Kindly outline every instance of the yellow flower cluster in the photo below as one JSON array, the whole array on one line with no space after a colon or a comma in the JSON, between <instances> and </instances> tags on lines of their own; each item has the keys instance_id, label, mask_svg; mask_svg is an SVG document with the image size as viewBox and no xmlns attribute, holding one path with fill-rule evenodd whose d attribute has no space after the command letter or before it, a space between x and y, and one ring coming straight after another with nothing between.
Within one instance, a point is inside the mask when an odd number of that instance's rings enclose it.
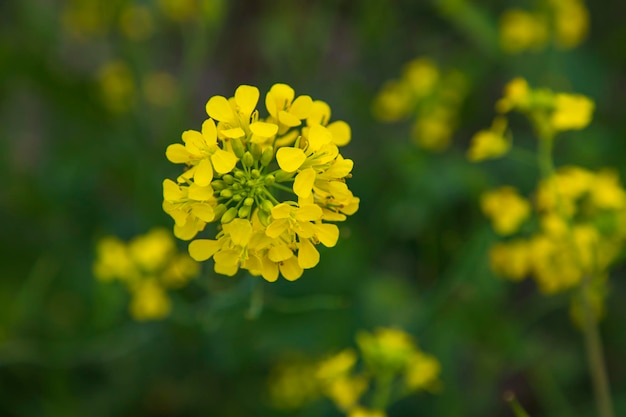
<instances>
[{"instance_id":1,"label":"yellow flower cluster","mask_svg":"<svg viewBox=\"0 0 626 417\"><path fill-rule=\"evenodd\" d=\"M457 122L457 116L460 107L467 93L467 80L463 74L455 70L444 73L428 58L417 58L406 64L401 78L387 81L378 94L373 104L373 110L375 117L384 122L393 122L410 117L415 117L412 132L412 136L417 145L430 150L438 151L446 149L449 144Z\"/></svg>"},{"instance_id":2,"label":"yellow flower cluster","mask_svg":"<svg viewBox=\"0 0 626 417\"><path fill-rule=\"evenodd\" d=\"M199 269L198 264L186 254L181 254L177 252L174 239L169 231L159 228L152 230L145 235L137 236L127 244L115 237L109 236L100 240L97 245L97 257L93 265L94 276L103 281L119 280L124 283L132 295L130 310L133 317L138 320L160 319L168 315L170 311L170 302L165 289L182 287L192 278L197 275Z\"/></svg>"},{"instance_id":3,"label":"yellow flower cluster","mask_svg":"<svg viewBox=\"0 0 626 417\"><path fill-rule=\"evenodd\" d=\"M604 275L626 241L626 191L621 185L615 173L608 171L593 172L579 167L569 166L560 169L552 176L540 182L536 193L534 207L538 224L536 232L529 237L518 237L508 241L495 244L490 251L491 265L496 274L519 281L529 275L533 276L542 292L550 294L577 286L584 277L592 278ZM507 235L517 232L520 226L530 215L530 203L518 195L509 187L487 194L483 197L483 210L492 220L495 228L500 234Z\"/></svg>"},{"instance_id":4,"label":"yellow flower cluster","mask_svg":"<svg viewBox=\"0 0 626 417\"><path fill-rule=\"evenodd\" d=\"M393 328L380 328L372 333L360 332L357 336L358 350L347 348L316 363L297 362L287 366L283 364L273 372L270 382L270 392L274 404L281 408L298 408L311 401L323 396L329 398L337 407L349 417L386 417L385 409L391 404L378 402L377 390L393 392L394 399L422 390L433 391L439 388L440 365L436 358L421 351L407 333ZM357 367L359 363L364 364L364 368Z\"/></svg>"},{"instance_id":5,"label":"yellow flower cluster","mask_svg":"<svg viewBox=\"0 0 626 417\"><path fill-rule=\"evenodd\" d=\"M97 74L97 81L102 101L105 107L113 113L127 113L137 106L140 98L153 107L166 107L170 105L178 93L177 81L170 73L162 71L150 72L142 75L141 79L137 80L128 64L122 60L112 60L102 65Z\"/></svg>"},{"instance_id":6,"label":"yellow flower cluster","mask_svg":"<svg viewBox=\"0 0 626 417\"><path fill-rule=\"evenodd\" d=\"M327 247L334 247L339 237L338 227L331 222L343 221L358 210L359 202L345 183L350 176L354 161L342 157L338 148L350 142L351 132L349 125L342 121L330 122L331 111L329 105L305 95L296 97L293 89L285 84L274 84L264 98L269 116L263 120L256 109L260 92L256 87L244 85L237 88L234 97L213 96L206 104L208 119L203 123L201 131L187 130L182 135L183 144L174 144L167 147L166 156L172 163L187 164L188 169L174 181L168 179L163 182L164 209L175 221L174 234L182 240L191 240L211 222L220 222L216 239L194 239L189 246L189 253L197 261L214 258L216 273L232 276L241 268L272 283L281 275L288 280L297 280L305 270L317 265L320 255L315 246L320 243Z\"/></svg>"},{"instance_id":7,"label":"yellow flower cluster","mask_svg":"<svg viewBox=\"0 0 626 417\"><path fill-rule=\"evenodd\" d=\"M210 22L218 21L223 16L226 3L222 0L155 0L146 2L99 0L72 0L64 2L61 14L63 27L66 33L79 40L84 41L95 38L103 37L117 29L123 36L132 41L143 41L152 37L162 18L179 23L186 23L199 19L205 19Z\"/></svg>"},{"instance_id":8,"label":"yellow flower cluster","mask_svg":"<svg viewBox=\"0 0 626 417\"><path fill-rule=\"evenodd\" d=\"M560 132L570 130L579 130L588 126L591 121L595 105L593 101L587 97L579 94L556 93L548 89L532 89L524 78L515 78L505 86L503 96L496 104L496 110L499 114L495 118L491 128L477 132L472 138L467 156L470 161L476 162L499 157L508 152L511 146L510 132L506 131L507 123L505 115L513 110L525 114L541 138L551 137Z\"/></svg>"},{"instance_id":9,"label":"yellow flower cluster","mask_svg":"<svg viewBox=\"0 0 626 417\"><path fill-rule=\"evenodd\" d=\"M518 53L528 50L543 50L552 39L556 48L570 49L579 45L587 35L589 27L589 14L582 0L544 0L539 9L532 11L527 11L519 9L511 9L504 12L500 19L500 45L505 52Z\"/></svg>"}]
</instances>

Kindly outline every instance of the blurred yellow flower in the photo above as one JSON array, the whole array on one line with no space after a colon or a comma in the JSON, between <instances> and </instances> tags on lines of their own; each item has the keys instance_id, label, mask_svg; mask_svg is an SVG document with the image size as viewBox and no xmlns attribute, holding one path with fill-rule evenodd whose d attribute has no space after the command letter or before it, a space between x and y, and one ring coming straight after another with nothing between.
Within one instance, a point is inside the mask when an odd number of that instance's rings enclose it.
<instances>
[{"instance_id":1,"label":"blurred yellow flower","mask_svg":"<svg viewBox=\"0 0 626 417\"><path fill-rule=\"evenodd\" d=\"M531 266L530 259L530 248L527 242L521 239L517 239L506 242L498 242L491 247L489 253L491 267L495 274L513 280L518 281L523 279L529 274Z\"/></svg>"},{"instance_id":2,"label":"blurred yellow flower","mask_svg":"<svg viewBox=\"0 0 626 417\"><path fill-rule=\"evenodd\" d=\"M151 37L154 32L155 28L154 18L151 10L148 6L129 4L122 10L119 23L121 32L129 39L135 41L142 41Z\"/></svg>"},{"instance_id":3,"label":"blurred yellow flower","mask_svg":"<svg viewBox=\"0 0 626 417\"><path fill-rule=\"evenodd\" d=\"M551 118L551 123L555 130L577 130L585 128L590 122L595 105L593 101L583 95L573 94L557 93L554 97L554 109Z\"/></svg>"},{"instance_id":4,"label":"blurred yellow flower","mask_svg":"<svg viewBox=\"0 0 626 417\"><path fill-rule=\"evenodd\" d=\"M358 406L360 407L355 407L351 409L347 416L348 417L386 417L387 415L384 411L380 410L372 410L365 408Z\"/></svg>"},{"instance_id":5,"label":"blurred yellow flower","mask_svg":"<svg viewBox=\"0 0 626 417\"><path fill-rule=\"evenodd\" d=\"M587 36L589 29L589 14L582 0L548 0L554 10L554 19L555 39L556 45L564 49L570 49L579 45Z\"/></svg>"},{"instance_id":6,"label":"blurred yellow flower","mask_svg":"<svg viewBox=\"0 0 626 417\"><path fill-rule=\"evenodd\" d=\"M135 104L136 87L134 78L130 68L124 61L119 60L115 60L107 63L99 69L98 78L101 96L106 107L111 111L117 113L121 113L128 112Z\"/></svg>"},{"instance_id":7,"label":"blurred yellow flower","mask_svg":"<svg viewBox=\"0 0 626 417\"><path fill-rule=\"evenodd\" d=\"M493 227L496 232L501 235L509 235L517 232L522 223L529 217L531 209L530 203L519 195L516 189L512 187L506 186L484 193L481 197L481 208L483 212L492 222Z\"/></svg>"},{"instance_id":8,"label":"blurred yellow flower","mask_svg":"<svg viewBox=\"0 0 626 417\"><path fill-rule=\"evenodd\" d=\"M470 147L467 153L467 158L472 162L479 162L488 159L498 158L507 153L511 146L511 142L505 136L507 122L504 117L498 117L492 122L492 127L488 130L482 130L476 133L472 138Z\"/></svg>"},{"instance_id":9,"label":"blurred yellow flower","mask_svg":"<svg viewBox=\"0 0 626 417\"><path fill-rule=\"evenodd\" d=\"M166 229L156 228L143 235L137 236L126 244L115 237L105 237L98 242L96 248L96 259L93 266L93 271L96 278L106 281L118 280L125 284L132 296L130 307L131 315L138 320L160 319L168 315L170 311L170 302L166 292L166 288L174 288L183 286L198 273L199 267L188 255L177 253L173 236Z\"/></svg>"},{"instance_id":10,"label":"blurred yellow flower","mask_svg":"<svg viewBox=\"0 0 626 417\"><path fill-rule=\"evenodd\" d=\"M517 9L509 9L500 17L500 43L503 50L510 53L518 53L528 49L541 49L547 44L549 37L549 30L547 21L543 16Z\"/></svg>"}]
</instances>

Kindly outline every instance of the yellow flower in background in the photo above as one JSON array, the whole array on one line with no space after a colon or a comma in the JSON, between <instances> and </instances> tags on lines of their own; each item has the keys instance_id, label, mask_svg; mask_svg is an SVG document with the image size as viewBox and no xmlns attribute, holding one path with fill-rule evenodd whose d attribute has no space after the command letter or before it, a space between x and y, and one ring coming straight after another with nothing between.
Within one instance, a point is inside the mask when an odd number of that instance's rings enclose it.
<instances>
[{"instance_id":1,"label":"yellow flower in background","mask_svg":"<svg viewBox=\"0 0 626 417\"><path fill-rule=\"evenodd\" d=\"M153 13L149 6L129 4L122 10L119 21L120 30L126 37L134 41L142 41L151 37L155 30L155 25Z\"/></svg>"},{"instance_id":2,"label":"yellow flower in background","mask_svg":"<svg viewBox=\"0 0 626 417\"><path fill-rule=\"evenodd\" d=\"M595 105L593 101L583 95L558 93L554 97L554 109L551 116L551 123L555 130L579 130L585 128L590 123Z\"/></svg>"},{"instance_id":3,"label":"yellow flower in background","mask_svg":"<svg viewBox=\"0 0 626 417\"><path fill-rule=\"evenodd\" d=\"M506 113L515 108L523 108L527 107L530 91L531 91L527 81L524 78L518 77L512 80L504 87L503 98L496 103L496 110L500 113Z\"/></svg>"},{"instance_id":4,"label":"yellow flower in background","mask_svg":"<svg viewBox=\"0 0 626 417\"><path fill-rule=\"evenodd\" d=\"M522 223L529 217L531 210L530 204L527 200L520 196L515 188L507 186L483 194L481 197L481 208L483 212L492 222L493 227L496 232L501 235L509 235L517 232Z\"/></svg>"},{"instance_id":5,"label":"yellow flower in background","mask_svg":"<svg viewBox=\"0 0 626 417\"><path fill-rule=\"evenodd\" d=\"M537 50L543 48L547 44L549 37L549 31L548 24L544 16L539 15L516 9L506 10L501 17L500 22L500 43L503 50L510 53L518 53L528 49L533 49Z\"/></svg>"},{"instance_id":6,"label":"yellow flower in background","mask_svg":"<svg viewBox=\"0 0 626 417\"><path fill-rule=\"evenodd\" d=\"M610 266L617 259L626 239L624 224L626 217L626 192L615 172L608 170L592 171L574 166L565 166L560 168L550 177L539 182L534 202L537 219L534 233L524 239L517 239L495 243L490 250L490 264L495 274L513 280L519 280L531 275L542 293L551 294L578 287L584 279L590 279L606 274ZM499 205L492 201L494 207Z\"/></svg>"},{"instance_id":7,"label":"yellow flower in background","mask_svg":"<svg viewBox=\"0 0 626 417\"><path fill-rule=\"evenodd\" d=\"M570 49L579 45L587 36L589 29L589 14L582 0L551 0L548 2L552 5L554 12L554 19L555 41L556 45L564 49Z\"/></svg>"},{"instance_id":8,"label":"yellow flower in background","mask_svg":"<svg viewBox=\"0 0 626 417\"><path fill-rule=\"evenodd\" d=\"M374 100L372 106L372 110L376 118L385 122L393 122L410 117L415 117L411 132L412 139L419 147L433 151L442 151L448 147L457 124L457 117L461 105L467 94L468 84L466 76L461 72L454 70L442 72L430 58L424 57L414 59L405 65L400 79L390 80L385 83Z\"/></svg>"},{"instance_id":9,"label":"yellow flower in background","mask_svg":"<svg viewBox=\"0 0 626 417\"><path fill-rule=\"evenodd\" d=\"M503 117L498 117L492 122L492 127L488 130L482 130L476 133L472 138L470 148L467 153L467 158L472 162L479 162L488 159L498 158L507 153L511 146L511 141L505 137L507 125L507 120Z\"/></svg>"},{"instance_id":10,"label":"yellow flower in background","mask_svg":"<svg viewBox=\"0 0 626 417\"><path fill-rule=\"evenodd\" d=\"M135 105L136 99L136 87L134 78L131 69L124 61L119 60L115 60L105 64L99 71L98 78L101 96L106 107L111 111L117 113L124 113L129 111Z\"/></svg>"},{"instance_id":11,"label":"yellow flower in background","mask_svg":"<svg viewBox=\"0 0 626 417\"><path fill-rule=\"evenodd\" d=\"M530 50L538 51L544 49L551 40L558 49L570 49L576 47L586 38L589 27L589 14L582 0L541 0L536 10L528 11L517 9L508 9L501 15L499 29L501 48L506 52L514 54Z\"/></svg>"},{"instance_id":12,"label":"yellow flower in background","mask_svg":"<svg viewBox=\"0 0 626 417\"><path fill-rule=\"evenodd\" d=\"M438 378L441 371L441 366L439 362L434 356L417 351L412 356L406 367L405 381L406 385L409 390L427 390L431 391L439 389L440 384Z\"/></svg>"},{"instance_id":13,"label":"yellow flower in background","mask_svg":"<svg viewBox=\"0 0 626 417\"><path fill-rule=\"evenodd\" d=\"M499 242L493 245L489 250L490 264L492 269L496 275L517 281L524 279L529 274L531 265L530 258L530 246L525 240L517 239L506 242Z\"/></svg>"},{"instance_id":14,"label":"yellow flower in background","mask_svg":"<svg viewBox=\"0 0 626 417\"><path fill-rule=\"evenodd\" d=\"M316 245L335 246L339 236L339 228L331 222L343 221L358 210L359 200L348 188L346 179L351 177L353 162L340 154L339 147L348 144L351 138L350 126L342 121L330 121L330 107L322 101L313 101L309 95L296 96L295 91L287 84L274 84L266 95L264 102L269 116L263 119L256 108L260 100L260 92L256 87L244 85L237 88L233 97L213 96L206 104L208 119L203 123L201 131L187 130L182 135L183 143L171 144L166 151L166 156L173 163L185 164L188 168L174 181L168 179L163 182L164 210L175 220L174 233L183 240L190 240L189 253L197 262L214 258L216 273L233 276L242 268L270 282L276 281L279 275L290 281L300 278L304 270L315 267L321 257ZM219 223L216 239L193 239L210 223Z\"/></svg>"},{"instance_id":15,"label":"yellow flower in background","mask_svg":"<svg viewBox=\"0 0 626 417\"><path fill-rule=\"evenodd\" d=\"M166 229L156 228L146 234L138 236L125 243L115 237L105 237L99 241L96 247L96 259L93 266L93 271L96 278L105 281L117 280L125 284L131 294L130 314L137 320L151 320L165 318L169 313L171 308L169 299L166 290L183 286L198 273L199 267L188 255L177 253L173 236Z\"/></svg>"},{"instance_id":16,"label":"yellow flower in background","mask_svg":"<svg viewBox=\"0 0 626 417\"><path fill-rule=\"evenodd\" d=\"M155 72L151 72L145 75L142 81L142 88L143 94L147 102L152 105L158 107L170 107L175 100L178 93L178 82L172 74L162 71L157 71Z\"/></svg>"}]
</instances>

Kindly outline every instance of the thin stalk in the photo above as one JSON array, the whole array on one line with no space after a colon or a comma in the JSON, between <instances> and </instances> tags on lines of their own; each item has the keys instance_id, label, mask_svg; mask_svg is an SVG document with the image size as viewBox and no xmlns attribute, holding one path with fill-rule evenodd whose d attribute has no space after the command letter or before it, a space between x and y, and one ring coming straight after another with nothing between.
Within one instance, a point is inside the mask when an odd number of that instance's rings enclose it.
<instances>
[{"instance_id":1,"label":"thin stalk","mask_svg":"<svg viewBox=\"0 0 626 417\"><path fill-rule=\"evenodd\" d=\"M589 279L585 279L581 287L581 298L584 316L583 325L583 330L588 359L595 399L598 411L600 417L614 417L609 382L607 374L601 338L598 327L597 321L593 316L593 311L588 296L587 288L589 284Z\"/></svg>"}]
</instances>

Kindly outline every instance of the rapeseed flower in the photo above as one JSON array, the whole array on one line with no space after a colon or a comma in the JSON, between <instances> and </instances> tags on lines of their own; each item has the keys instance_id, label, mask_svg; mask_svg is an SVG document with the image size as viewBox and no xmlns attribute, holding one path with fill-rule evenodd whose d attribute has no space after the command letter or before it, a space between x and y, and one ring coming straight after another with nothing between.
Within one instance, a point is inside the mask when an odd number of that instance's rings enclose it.
<instances>
[{"instance_id":1,"label":"rapeseed flower","mask_svg":"<svg viewBox=\"0 0 626 417\"><path fill-rule=\"evenodd\" d=\"M542 293L551 294L578 287L584 279L593 279L607 274L609 268L616 260L626 240L626 230L623 220L626 215L626 192L615 173L608 170L592 171L574 166L566 166L560 168L551 176L539 182L534 198L534 212L538 220L535 224L535 231L528 236L494 244L490 251L490 260L493 271L498 275L517 281L532 275ZM515 208L504 209L504 205L498 201L508 199L514 201L522 197L511 197L508 190L503 197L497 195L486 205L493 208L485 213L492 217L502 216L500 227L516 233ZM495 206L503 209L498 215ZM506 207L516 207L514 203Z\"/></svg>"},{"instance_id":2,"label":"rapeseed flower","mask_svg":"<svg viewBox=\"0 0 626 417\"><path fill-rule=\"evenodd\" d=\"M515 9L508 9L501 15L499 29L501 48L506 52L514 54L523 52L528 50L537 51L543 50L551 41L558 49L571 49L579 45L587 35L589 27L589 14L582 0L543 0L537 9L530 11Z\"/></svg>"},{"instance_id":3,"label":"rapeseed flower","mask_svg":"<svg viewBox=\"0 0 626 417\"><path fill-rule=\"evenodd\" d=\"M166 289L178 288L183 286L199 272L198 264L185 254L181 254L177 252L174 239L166 229L156 228L146 234L135 237L130 242L126 243L115 237L110 236L102 238L96 246L97 256L93 266L94 275L100 280L105 281L117 280L125 284L132 296L129 308L132 316L137 320L150 320L164 318L170 313L171 305Z\"/></svg>"},{"instance_id":4,"label":"rapeseed flower","mask_svg":"<svg viewBox=\"0 0 626 417\"><path fill-rule=\"evenodd\" d=\"M424 57L414 59L405 65L401 78L388 81L384 84L373 103L372 110L376 118L385 122L393 122L412 117L414 121L411 133L412 139L419 147L434 151L442 151L448 147L456 127L459 110L468 90L466 76L459 71L453 70L442 72L431 59Z\"/></svg>"},{"instance_id":5,"label":"rapeseed flower","mask_svg":"<svg viewBox=\"0 0 626 417\"><path fill-rule=\"evenodd\" d=\"M320 255L316 247L320 243L328 248L336 245L340 229L332 222L343 221L358 210L359 200L348 188L345 180L351 177L353 162L340 154L339 147L348 144L352 136L349 125L342 121L330 121L330 107L322 101L314 101L307 95L296 96L294 90L286 84L274 84L266 95L265 100L268 116L263 119L256 108L260 98L257 87L243 85L237 88L233 97L214 96L205 104L208 117L200 131L189 130L182 133L182 144L171 144L166 151L166 156L173 163L185 164L188 168L174 181L168 179L163 182L164 197L163 208L175 221L174 234L182 240L191 240L188 253L198 261L214 258L216 273L232 276L241 268L272 283L281 275L288 280L296 280L308 269L317 265ZM219 223L215 239L193 239L210 223Z\"/></svg>"},{"instance_id":6,"label":"rapeseed flower","mask_svg":"<svg viewBox=\"0 0 626 417\"><path fill-rule=\"evenodd\" d=\"M486 216L490 218L494 229L498 234L506 236L517 232L522 223L529 217L531 210L530 204L527 200L520 196L515 188L506 186L486 193L481 196L481 207Z\"/></svg>"}]
</instances>

